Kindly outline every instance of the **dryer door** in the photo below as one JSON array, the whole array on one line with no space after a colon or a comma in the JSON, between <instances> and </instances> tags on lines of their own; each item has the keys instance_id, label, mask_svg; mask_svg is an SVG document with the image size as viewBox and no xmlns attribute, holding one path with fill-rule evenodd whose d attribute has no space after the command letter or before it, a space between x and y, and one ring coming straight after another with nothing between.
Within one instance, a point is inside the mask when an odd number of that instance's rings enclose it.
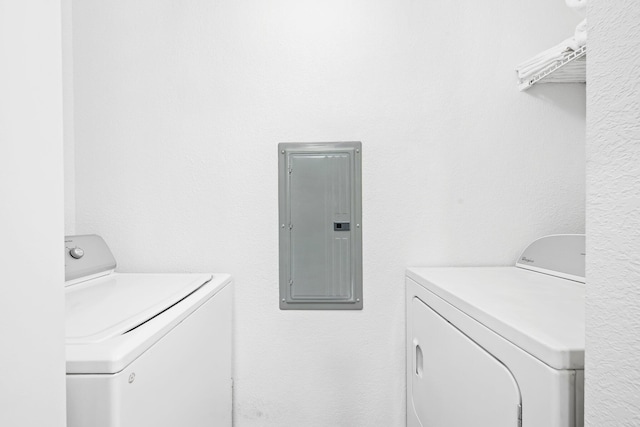
<instances>
[{"instance_id":1,"label":"dryer door","mask_svg":"<svg viewBox=\"0 0 640 427\"><path fill-rule=\"evenodd\" d=\"M513 427L519 426L521 397L517 383L508 369L500 362L419 299L414 297L411 305L410 324L412 340L409 344L409 351L413 351L411 370L408 374L411 400L416 416L423 427L447 427L470 426Z\"/></svg>"}]
</instances>

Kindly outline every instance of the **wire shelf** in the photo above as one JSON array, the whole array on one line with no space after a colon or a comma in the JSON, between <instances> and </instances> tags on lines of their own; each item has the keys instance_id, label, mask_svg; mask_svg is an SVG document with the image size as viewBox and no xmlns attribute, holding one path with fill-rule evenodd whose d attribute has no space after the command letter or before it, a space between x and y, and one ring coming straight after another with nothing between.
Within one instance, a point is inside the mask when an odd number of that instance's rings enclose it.
<instances>
[{"instance_id":1,"label":"wire shelf","mask_svg":"<svg viewBox=\"0 0 640 427\"><path fill-rule=\"evenodd\" d=\"M575 51L570 51L565 53L563 58L555 63L545 68L538 73L524 80L519 80L518 85L519 90L522 91L526 90L537 83L546 83L542 80L553 74L558 74L558 71L564 68L568 69L572 67L564 67L568 64L573 63L577 63L576 60L580 60L584 61L586 58L586 44ZM573 67L568 76L559 75L556 79L548 79L548 82L578 82L582 83L586 82L585 64L580 67Z\"/></svg>"}]
</instances>

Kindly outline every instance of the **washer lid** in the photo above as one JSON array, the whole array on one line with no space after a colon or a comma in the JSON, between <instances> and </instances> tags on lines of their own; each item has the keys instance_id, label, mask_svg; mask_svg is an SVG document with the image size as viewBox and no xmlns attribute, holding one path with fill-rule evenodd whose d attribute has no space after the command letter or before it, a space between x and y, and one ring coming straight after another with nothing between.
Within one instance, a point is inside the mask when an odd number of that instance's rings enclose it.
<instances>
[{"instance_id":1,"label":"washer lid","mask_svg":"<svg viewBox=\"0 0 640 427\"><path fill-rule=\"evenodd\" d=\"M115 273L102 277L86 281L66 288L66 344L85 344L96 343L130 331L177 303L211 280L213 276L206 274L122 274Z\"/></svg>"},{"instance_id":2,"label":"washer lid","mask_svg":"<svg viewBox=\"0 0 640 427\"><path fill-rule=\"evenodd\" d=\"M585 284L515 267L460 267L456 268L411 268L407 270L407 276L456 308L543 362L556 369L584 369L585 331L584 312Z\"/></svg>"}]
</instances>

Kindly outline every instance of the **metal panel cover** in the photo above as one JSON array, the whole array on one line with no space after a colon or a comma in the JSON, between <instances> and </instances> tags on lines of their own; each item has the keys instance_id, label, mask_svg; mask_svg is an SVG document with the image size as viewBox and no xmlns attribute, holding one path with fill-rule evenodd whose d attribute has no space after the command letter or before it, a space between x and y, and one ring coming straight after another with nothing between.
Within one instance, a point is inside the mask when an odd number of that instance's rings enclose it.
<instances>
[{"instance_id":1,"label":"metal panel cover","mask_svg":"<svg viewBox=\"0 0 640 427\"><path fill-rule=\"evenodd\" d=\"M280 309L362 309L361 159L361 143L357 142L337 143L279 143L280 273Z\"/></svg>"}]
</instances>

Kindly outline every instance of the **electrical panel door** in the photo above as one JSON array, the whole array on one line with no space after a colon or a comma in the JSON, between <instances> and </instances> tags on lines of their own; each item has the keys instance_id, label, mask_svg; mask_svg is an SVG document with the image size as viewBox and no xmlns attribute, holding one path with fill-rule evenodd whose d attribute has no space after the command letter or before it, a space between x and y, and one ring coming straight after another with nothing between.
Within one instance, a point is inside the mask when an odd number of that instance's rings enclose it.
<instances>
[{"instance_id":1,"label":"electrical panel door","mask_svg":"<svg viewBox=\"0 0 640 427\"><path fill-rule=\"evenodd\" d=\"M342 143L279 143L279 153L280 305L280 309L362 309L362 253L361 194L361 142Z\"/></svg>"}]
</instances>

